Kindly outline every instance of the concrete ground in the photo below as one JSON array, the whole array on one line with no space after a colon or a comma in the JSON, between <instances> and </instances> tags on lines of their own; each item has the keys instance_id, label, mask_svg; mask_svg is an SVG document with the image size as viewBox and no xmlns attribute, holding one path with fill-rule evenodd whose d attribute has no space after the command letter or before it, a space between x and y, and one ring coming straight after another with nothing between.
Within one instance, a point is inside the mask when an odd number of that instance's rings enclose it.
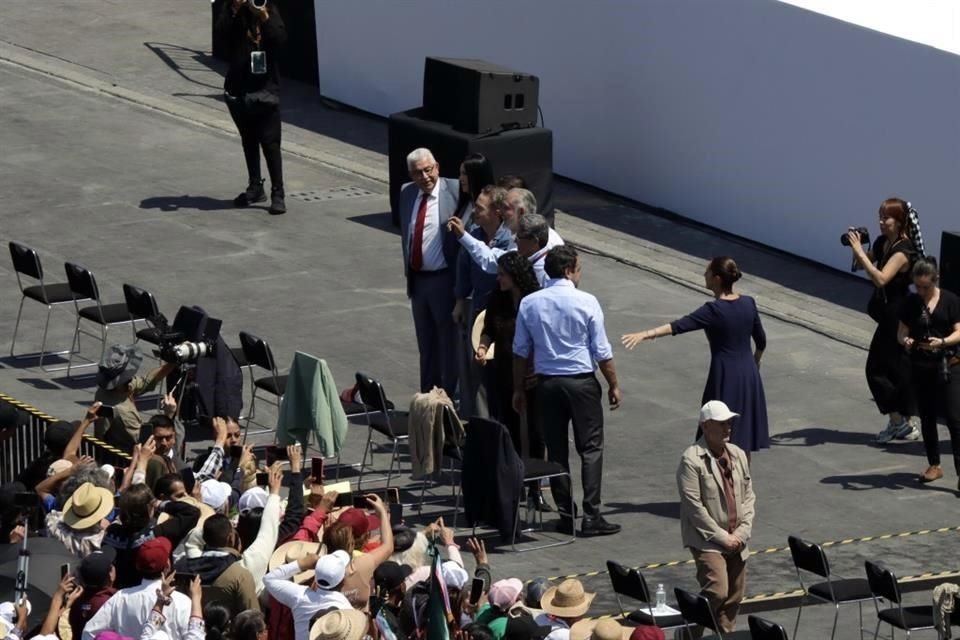
<instances>
[{"instance_id":1,"label":"concrete ground","mask_svg":"<svg viewBox=\"0 0 960 640\"><path fill-rule=\"evenodd\" d=\"M283 364L299 349L326 359L341 387L348 386L356 370L378 377L401 406L416 389L416 351L396 232L388 224L384 122L345 110L327 108L304 86L285 87L285 160L289 214L270 218L263 209L235 210L229 202L246 182L238 140L219 100L219 67L209 59L207 6L178 0L165 3L7 0L0 33L0 179L7 189L2 236L38 248L50 280L62 280L65 259L94 270L105 302L120 302L124 282L151 290L168 316L183 304L200 304L225 321L223 332L232 345L241 329L266 337ZM903 577L955 569L957 480L952 473L932 486L918 486L913 477L926 465L919 442L877 447L872 438L882 425L863 380L862 369L871 326L862 309L870 289L861 281L576 185L558 184L557 230L586 253L582 287L600 298L624 390L623 409L607 415L604 499L608 518L625 526L620 535L527 554L492 556L497 574L525 577L597 573L608 558L646 569L648 583L695 588L693 571L679 542L674 472L680 452L691 441L709 354L703 335L663 339L628 353L618 346L620 334L668 322L702 304L707 294L700 286L704 262L713 254L733 254L747 274L742 284L760 302L770 343L762 365L774 446L754 457L753 470L758 501L752 548L762 551L749 562L748 595L788 593L798 587L785 545L789 533L818 541L842 541L828 549L835 572L859 578L864 559L883 559ZM0 360L0 391L63 418L79 418L92 395L92 380L42 372L30 361ZM7 312L0 315L0 335L11 335L19 294L10 264L0 262ZM41 306L27 303L17 351L38 348ZM802 637L827 637L833 616L823 606L804 614ZM583 576L588 588L599 591L594 615L617 610L605 574ZM54 311L50 342L65 347L73 327L73 313L65 308ZM343 460L359 460L366 429L351 429ZM856 611L844 611L839 637L856 637ZM779 608L793 603L781 597L756 599L756 608ZM763 614L792 628L794 610L778 610ZM96 358L99 345L85 339L84 354ZM909 597L918 604L929 600L925 590ZM320 191L309 203L293 194ZM128 328L110 335L126 341Z\"/></svg>"}]
</instances>

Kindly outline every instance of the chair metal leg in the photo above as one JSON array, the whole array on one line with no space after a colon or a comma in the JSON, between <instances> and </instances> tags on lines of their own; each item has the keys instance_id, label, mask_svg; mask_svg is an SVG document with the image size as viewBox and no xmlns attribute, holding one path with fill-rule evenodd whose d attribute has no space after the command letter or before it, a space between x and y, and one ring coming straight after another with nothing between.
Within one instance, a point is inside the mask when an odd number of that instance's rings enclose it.
<instances>
[{"instance_id":1,"label":"chair metal leg","mask_svg":"<svg viewBox=\"0 0 960 640\"><path fill-rule=\"evenodd\" d=\"M20 302L16 319L15 326L11 342L10 351L10 356L14 358L15 348L15 343L22 314L23 306L25 300L25 296L22 296ZM41 349L41 363L43 354ZM52 307L48 306L48 310ZM49 310L48 312L48 319L49 317Z\"/></svg>"},{"instance_id":2,"label":"chair metal leg","mask_svg":"<svg viewBox=\"0 0 960 640\"><path fill-rule=\"evenodd\" d=\"M877 640L879 634L879 630L881 622L878 618L873 638L873 640Z\"/></svg>"},{"instance_id":3,"label":"chair metal leg","mask_svg":"<svg viewBox=\"0 0 960 640\"><path fill-rule=\"evenodd\" d=\"M105 352L107 342L107 338L109 329L109 325L102 325L101 328L101 336L102 334L101 343L102 341L100 358L98 359L98 363L102 362Z\"/></svg>"},{"instance_id":4,"label":"chair metal leg","mask_svg":"<svg viewBox=\"0 0 960 640\"><path fill-rule=\"evenodd\" d=\"M839 603L835 603L835 614L832 629L831 636L831 640L834 640L836 632L837 627L840 608Z\"/></svg>"},{"instance_id":5,"label":"chair metal leg","mask_svg":"<svg viewBox=\"0 0 960 640\"><path fill-rule=\"evenodd\" d=\"M399 475L399 441L395 439L393 441L393 449L390 462L386 484L386 488L390 489L392 476L395 462L397 465L397 471Z\"/></svg>"},{"instance_id":6,"label":"chair metal leg","mask_svg":"<svg viewBox=\"0 0 960 640\"><path fill-rule=\"evenodd\" d=\"M364 454L362 458L357 484L357 492L361 493L362 480L366 466L366 461L368 453L371 449L372 437L372 429L368 428L368 436L364 451Z\"/></svg>"},{"instance_id":7,"label":"chair metal leg","mask_svg":"<svg viewBox=\"0 0 960 640\"><path fill-rule=\"evenodd\" d=\"M803 608L804 597L801 597L800 603L798 609L793 633L791 637L795 639L798 638L798 634L799 624Z\"/></svg>"},{"instance_id":8,"label":"chair metal leg","mask_svg":"<svg viewBox=\"0 0 960 640\"><path fill-rule=\"evenodd\" d=\"M73 357L74 355L79 349L80 316L78 314L75 329L68 360L67 371L67 378L71 378L71 372Z\"/></svg>"}]
</instances>

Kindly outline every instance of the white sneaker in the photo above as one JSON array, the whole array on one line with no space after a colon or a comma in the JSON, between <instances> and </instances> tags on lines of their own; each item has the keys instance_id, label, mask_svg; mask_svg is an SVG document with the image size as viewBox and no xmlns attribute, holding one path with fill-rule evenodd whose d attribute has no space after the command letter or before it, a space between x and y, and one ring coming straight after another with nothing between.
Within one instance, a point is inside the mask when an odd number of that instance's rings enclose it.
<instances>
[{"instance_id":1,"label":"white sneaker","mask_svg":"<svg viewBox=\"0 0 960 640\"><path fill-rule=\"evenodd\" d=\"M884 430L877 434L876 439L877 443L887 443L896 437L896 434L900 432L904 427L909 425L906 421L898 423L888 422L888 423Z\"/></svg>"},{"instance_id":2,"label":"white sneaker","mask_svg":"<svg viewBox=\"0 0 960 640\"><path fill-rule=\"evenodd\" d=\"M918 440L921 436L920 430L910 422L905 420L901 427L897 431L893 438L897 440L914 441Z\"/></svg>"}]
</instances>

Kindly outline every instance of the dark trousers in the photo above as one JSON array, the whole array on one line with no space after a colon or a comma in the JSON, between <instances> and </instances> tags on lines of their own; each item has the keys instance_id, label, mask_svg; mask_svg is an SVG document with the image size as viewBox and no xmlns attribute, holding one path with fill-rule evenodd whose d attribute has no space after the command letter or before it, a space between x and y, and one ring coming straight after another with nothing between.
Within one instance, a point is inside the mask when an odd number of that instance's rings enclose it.
<instances>
[{"instance_id":1,"label":"dark trousers","mask_svg":"<svg viewBox=\"0 0 960 640\"><path fill-rule=\"evenodd\" d=\"M432 272L410 272L409 279L412 311L420 359L420 392L429 392L434 386L443 388L450 398L454 398L457 384L457 330L452 318L452 312L455 301L453 289L453 272L450 268Z\"/></svg>"},{"instance_id":2,"label":"dark trousers","mask_svg":"<svg viewBox=\"0 0 960 640\"><path fill-rule=\"evenodd\" d=\"M921 426L921 432L929 465L940 465L941 459L939 447L939 437L937 419L939 414L943 414L950 437L953 459L956 472L960 475L960 365L951 368L951 381L945 384L941 381L938 367L915 367L912 374Z\"/></svg>"},{"instance_id":3,"label":"dark trousers","mask_svg":"<svg viewBox=\"0 0 960 640\"><path fill-rule=\"evenodd\" d=\"M581 459L581 473L583 488L583 506L585 517L598 517L601 501L601 490L603 451L603 423L602 394L600 384L593 373L571 376L543 376L537 391L541 423L547 450L547 459L569 469L568 424L572 421L575 448ZM569 477L551 478L551 490L558 509L563 513L570 509L571 501L571 488Z\"/></svg>"},{"instance_id":4,"label":"dark trousers","mask_svg":"<svg viewBox=\"0 0 960 640\"><path fill-rule=\"evenodd\" d=\"M506 426L510 434L514 447L518 454L522 456L522 422L520 417L514 410L512 405L513 389L512 356L509 352L502 356L496 356L492 362L488 362L486 366L488 396L491 416ZM527 411L526 421L528 448L528 458L544 460L546 450L536 389L526 391Z\"/></svg>"},{"instance_id":5,"label":"dark trousers","mask_svg":"<svg viewBox=\"0 0 960 640\"><path fill-rule=\"evenodd\" d=\"M283 191L283 177L281 151L281 118L279 108L268 109L262 112L250 113L239 100L227 100L229 111L240 134L250 184L258 184L261 179L260 150L262 149L266 162L272 189Z\"/></svg>"},{"instance_id":6,"label":"dark trousers","mask_svg":"<svg viewBox=\"0 0 960 640\"><path fill-rule=\"evenodd\" d=\"M897 342L897 319L886 319L877 326L870 344L865 369L867 384L881 414L886 415L892 412L897 412L905 416L916 415L916 406L910 382L910 365L909 360L902 346Z\"/></svg>"}]
</instances>

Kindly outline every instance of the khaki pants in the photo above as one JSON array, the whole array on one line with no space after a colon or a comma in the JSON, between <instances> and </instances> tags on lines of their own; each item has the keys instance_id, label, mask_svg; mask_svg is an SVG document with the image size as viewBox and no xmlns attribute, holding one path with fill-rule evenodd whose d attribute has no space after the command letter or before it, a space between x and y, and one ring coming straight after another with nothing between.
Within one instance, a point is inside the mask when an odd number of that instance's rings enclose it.
<instances>
[{"instance_id":1,"label":"khaki pants","mask_svg":"<svg viewBox=\"0 0 960 640\"><path fill-rule=\"evenodd\" d=\"M709 600L721 632L727 633L735 630L736 618L745 589L746 562L742 560L739 553L729 553L707 552L691 549L697 570L697 578L701 588L701 593Z\"/></svg>"}]
</instances>

